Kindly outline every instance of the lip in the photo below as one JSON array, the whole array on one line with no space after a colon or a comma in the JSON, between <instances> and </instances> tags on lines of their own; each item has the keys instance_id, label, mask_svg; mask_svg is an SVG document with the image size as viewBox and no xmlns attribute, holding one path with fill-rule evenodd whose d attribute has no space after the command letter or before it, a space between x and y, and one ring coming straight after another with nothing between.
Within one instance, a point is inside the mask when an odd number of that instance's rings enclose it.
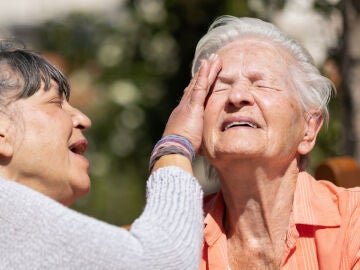
<instances>
[{"instance_id":1,"label":"lip","mask_svg":"<svg viewBox=\"0 0 360 270\"><path fill-rule=\"evenodd\" d=\"M88 145L88 141L84 138L81 139L76 141L70 144L69 149L72 153L79 155L83 155L87 149Z\"/></svg>"},{"instance_id":2,"label":"lip","mask_svg":"<svg viewBox=\"0 0 360 270\"><path fill-rule=\"evenodd\" d=\"M86 173L88 173L90 166L89 160L84 156L84 154L88 146L88 142L85 138L76 141L69 146L68 148L72 156L77 160L81 162L82 163L78 163L78 165L85 169Z\"/></svg>"},{"instance_id":3,"label":"lip","mask_svg":"<svg viewBox=\"0 0 360 270\"><path fill-rule=\"evenodd\" d=\"M253 124L256 125L257 128L260 128L260 126L256 120L251 117L245 116L231 116L233 117L229 117L224 120L221 126L221 131L223 131L223 132L227 130L226 127L230 124L236 122L248 122ZM246 126L242 126L246 128L250 128L252 127ZM239 125L238 127L240 127Z\"/></svg>"}]
</instances>

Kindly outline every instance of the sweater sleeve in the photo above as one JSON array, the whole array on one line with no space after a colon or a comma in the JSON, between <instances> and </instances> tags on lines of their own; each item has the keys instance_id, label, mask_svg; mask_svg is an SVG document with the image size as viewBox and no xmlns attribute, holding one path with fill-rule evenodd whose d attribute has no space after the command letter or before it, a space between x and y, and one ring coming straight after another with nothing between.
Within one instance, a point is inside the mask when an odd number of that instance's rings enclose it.
<instances>
[{"instance_id":1,"label":"sweater sleeve","mask_svg":"<svg viewBox=\"0 0 360 270\"><path fill-rule=\"evenodd\" d=\"M147 201L144 211L133 224L130 231L106 223L84 215L67 208L45 196L24 186L8 180L0 179L0 269L160 269L197 269L199 264L203 228L202 191L196 179L186 172L177 167L170 166L159 169L150 176L147 182Z\"/></svg>"}]
</instances>

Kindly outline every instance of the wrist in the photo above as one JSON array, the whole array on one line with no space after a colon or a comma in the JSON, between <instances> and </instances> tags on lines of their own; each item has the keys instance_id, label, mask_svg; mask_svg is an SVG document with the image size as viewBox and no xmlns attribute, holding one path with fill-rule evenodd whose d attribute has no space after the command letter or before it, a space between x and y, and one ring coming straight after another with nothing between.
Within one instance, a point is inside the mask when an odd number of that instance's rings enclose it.
<instances>
[{"instance_id":1,"label":"wrist","mask_svg":"<svg viewBox=\"0 0 360 270\"><path fill-rule=\"evenodd\" d=\"M170 155L165 155L160 157L155 163L150 172L156 171L157 169L168 166L177 166L193 175L193 172L192 165L188 158L180 154L168 154Z\"/></svg>"},{"instance_id":2,"label":"wrist","mask_svg":"<svg viewBox=\"0 0 360 270\"><path fill-rule=\"evenodd\" d=\"M195 156L194 149L192 145L185 137L177 135L167 135L157 142L151 154L149 166L151 172L155 164L161 157L169 155L179 155L183 156L187 158L189 163L191 164ZM168 162L172 161L169 158Z\"/></svg>"}]
</instances>

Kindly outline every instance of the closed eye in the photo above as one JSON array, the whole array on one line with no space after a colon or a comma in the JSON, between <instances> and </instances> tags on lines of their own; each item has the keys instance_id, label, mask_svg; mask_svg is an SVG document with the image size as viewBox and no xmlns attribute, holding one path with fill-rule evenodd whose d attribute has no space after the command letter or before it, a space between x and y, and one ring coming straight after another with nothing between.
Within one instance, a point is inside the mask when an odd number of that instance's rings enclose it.
<instances>
[{"instance_id":1,"label":"closed eye","mask_svg":"<svg viewBox=\"0 0 360 270\"><path fill-rule=\"evenodd\" d=\"M280 91L284 91L281 89L276 87L276 86L274 87L273 85L269 86L271 85L256 84L256 87L263 90L269 90Z\"/></svg>"},{"instance_id":2,"label":"closed eye","mask_svg":"<svg viewBox=\"0 0 360 270\"><path fill-rule=\"evenodd\" d=\"M57 98L52 100L49 102L52 104L58 105L56 106L62 107L64 102L64 100L62 99Z\"/></svg>"},{"instance_id":3,"label":"closed eye","mask_svg":"<svg viewBox=\"0 0 360 270\"><path fill-rule=\"evenodd\" d=\"M63 106L65 101L66 101L66 95L65 97L64 93L58 92L58 93L55 97L54 95L53 99L50 101L60 107L62 107Z\"/></svg>"},{"instance_id":4,"label":"closed eye","mask_svg":"<svg viewBox=\"0 0 360 270\"><path fill-rule=\"evenodd\" d=\"M230 85L227 83L225 83L219 80L217 80L214 85L213 88L213 92L222 92L230 89Z\"/></svg>"},{"instance_id":5,"label":"closed eye","mask_svg":"<svg viewBox=\"0 0 360 270\"><path fill-rule=\"evenodd\" d=\"M229 90L229 88L225 89L227 88L224 88L220 89L214 89L213 92L216 93L222 92L228 90Z\"/></svg>"},{"instance_id":6,"label":"closed eye","mask_svg":"<svg viewBox=\"0 0 360 270\"><path fill-rule=\"evenodd\" d=\"M269 90L282 91L282 90L279 86L278 80L276 78L270 77L266 77L262 76L260 77L259 77L255 80L252 81L253 85L260 89L267 90Z\"/></svg>"}]
</instances>

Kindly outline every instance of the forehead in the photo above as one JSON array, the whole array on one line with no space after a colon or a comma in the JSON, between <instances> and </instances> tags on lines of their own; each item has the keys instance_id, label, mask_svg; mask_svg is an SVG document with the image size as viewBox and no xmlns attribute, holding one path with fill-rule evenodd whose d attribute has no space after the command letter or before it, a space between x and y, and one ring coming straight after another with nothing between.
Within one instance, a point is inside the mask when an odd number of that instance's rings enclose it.
<instances>
[{"instance_id":1,"label":"forehead","mask_svg":"<svg viewBox=\"0 0 360 270\"><path fill-rule=\"evenodd\" d=\"M280 73L287 73L289 65L294 64L294 59L284 48L279 45L264 39L252 37L239 39L228 44L218 51L218 53L223 62L223 70L226 71L227 67L235 66L237 68L249 70L256 69L256 70L263 69L266 71Z\"/></svg>"},{"instance_id":2,"label":"forehead","mask_svg":"<svg viewBox=\"0 0 360 270\"><path fill-rule=\"evenodd\" d=\"M65 97L65 94L63 90L61 89L60 88L57 82L52 79L51 79L47 86L44 80L41 80L41 85L38 91L37 92L41 91L46 92L50 92L57 93L59 96L64 95Z\"/></svg>"}]
</instances>

